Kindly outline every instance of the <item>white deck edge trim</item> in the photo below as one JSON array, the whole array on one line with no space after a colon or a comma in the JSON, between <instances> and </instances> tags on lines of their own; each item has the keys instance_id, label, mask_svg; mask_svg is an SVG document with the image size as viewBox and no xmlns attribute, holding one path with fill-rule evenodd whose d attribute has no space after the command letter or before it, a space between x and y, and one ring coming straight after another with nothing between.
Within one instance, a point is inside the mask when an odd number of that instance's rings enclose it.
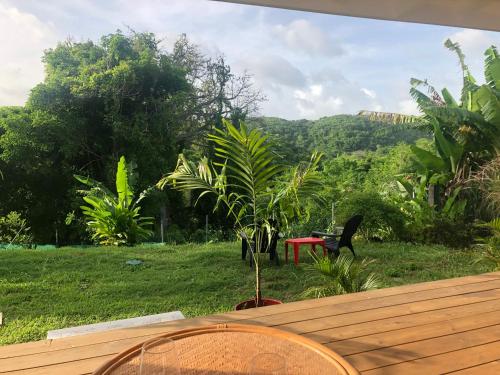
<instances>
[{"instance_id":1,"label":"white deck edge trim","mask_svg":"<svg viewBox=\"0 0 500 375\"><path fill-rule=\"evenodd\" d=\"M73 336L83 335L103 331L126 328L141 326L177 320L185 319L184 315L179 310L171 312L153 315L132 318L112 321L66 328L57 330L52 330L47 332L47 339L56 339Z\"/></svg>"}]
</instances>

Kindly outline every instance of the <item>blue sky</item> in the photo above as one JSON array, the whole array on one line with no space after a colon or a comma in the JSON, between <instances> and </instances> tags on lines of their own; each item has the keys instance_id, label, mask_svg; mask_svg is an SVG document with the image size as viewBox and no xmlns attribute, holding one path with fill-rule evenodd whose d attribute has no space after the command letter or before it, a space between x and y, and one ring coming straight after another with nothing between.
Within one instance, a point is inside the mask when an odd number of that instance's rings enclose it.
<instances>
[{"instance_id":1,"label":"blue sky","mask_svg":"<svg viewBox=\"0 0 500 375\"><path fill-rule=\"evenodd\" d=\"M362 109L414 113L416 109L408 94L410 77L427 79L438 88L447 87L458 94L461 82L460 70L455 56L442 46L447 37L462 44L469 65L478 79L482 81L483 52L491 44L500 45L500 33L475 30L354 18L222 3L205 0L112 0L108 1L60 0L0 0L0 105L22 105L27 98L30 88L43 79L43 67L40 59L44 50L69 37L77 41L98 38L119 28L153 32L164 39L163 46L168 50L180 33L185 33L209 55L224 54L235 72L247 71L253 75L256 87L260 88L268 100L261 105L260 114L294 119L301 118L314 118L341 113L355 113Z\"/></svg>"}]
</instances>

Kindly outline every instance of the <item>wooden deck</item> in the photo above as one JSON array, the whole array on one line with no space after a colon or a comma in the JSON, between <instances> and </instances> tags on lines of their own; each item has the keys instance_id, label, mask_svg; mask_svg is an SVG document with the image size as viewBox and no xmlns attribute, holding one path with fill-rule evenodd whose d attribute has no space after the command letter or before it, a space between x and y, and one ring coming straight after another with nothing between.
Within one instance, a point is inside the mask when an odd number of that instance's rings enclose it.
<instances>
[{"instance_id":1,"label":"wooden deck","mask_svg":"<svg viewBox=\"0 0 500 375\"><path fill-rule=\"evenodd\" d=\"M270 326L300 334L322 343L342 355L364 374L482 374L500 374L500 272L383 289L367 292L313 300L309 300L262 308L140 327L111 331L64 339L48 340L0 347L0 374L43 374L52 375L87 374L117 353L150 337L164 332L214 323L235 322Z\"/></svg>"}]
</instances>

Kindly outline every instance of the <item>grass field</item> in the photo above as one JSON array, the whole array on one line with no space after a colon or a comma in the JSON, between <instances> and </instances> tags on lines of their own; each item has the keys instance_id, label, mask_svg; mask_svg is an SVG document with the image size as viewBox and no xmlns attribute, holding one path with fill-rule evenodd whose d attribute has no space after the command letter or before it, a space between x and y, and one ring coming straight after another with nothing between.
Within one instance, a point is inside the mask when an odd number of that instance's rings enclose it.
<instances>
[{"instance_id":1,"label":"grass field","mask_svg":"<svg viewBox=\"0 0 500 375\"><path fill-rule=\"evenodd\" d=\"M186 317L190 317L231 310L236 303L253 296L253 274L246 263L241 262L238 243L220 243L204 245L193 244L183 245L147 245L131 248L64 248L49 250L0 250L0 310L4 315L4 326L0 327L0 344L5 344L35 340L45 338L47 330L102 321L180 310ZM377 260L369 267L380 276L384 287L475 274L489 271L488 267L473 263L474 253L470 251L457 251L438 246L427 246L391 243L387 244L356 243L355 247L361 256ZM301 299L300 294L309 287L317 285L318 281L307 272L305 265L310 259L303 250L301 261L305 261L298 268L292 264L279 267L267 267L264 271L264 296L277 298L286 302ZM139 259L145 261L141 266L128 266L125 262L130 259Z\"/></svg>"}]
</instances>

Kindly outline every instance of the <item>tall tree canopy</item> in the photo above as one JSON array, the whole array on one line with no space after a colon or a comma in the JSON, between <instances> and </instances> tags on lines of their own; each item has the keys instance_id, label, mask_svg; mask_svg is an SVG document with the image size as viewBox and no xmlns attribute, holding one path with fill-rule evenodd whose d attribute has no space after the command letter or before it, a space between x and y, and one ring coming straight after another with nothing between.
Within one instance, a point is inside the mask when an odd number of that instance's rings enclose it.
<instances>
[{"instance_id":1,"label":"tall tree canopy","mask_svg":"<svg viewBox=\"0 0 500 375\"><path fill-rule=\"evenodd\" d=\"M63 222L66 214L76 206L74 174L87 175L108 185L112 184L114 167L120 155L125 155L140 175L137 188L141 190L155 183L166 169L175 166L176 155L196 140L200 128L205 128L221 116L231 117L235 113L246 113L258 102L259 94L252 94L247 76L241 77L233 74L221 58L206 58L185 37L181 37L171 53L161 49L159 40L152 33L118 32L102 37L98 43L90 41L82 42L66 41L45 52L43 59L46 74L44 81L33 88L25 106L21 108L3 108L0 112L0 159L6 180L0 188L2 195L1 211L19 210L25 212L39 241L53 240L54 228L47 226ZM170 208L173 213L178 200L176 193L169 192L156 195L156 206L167 202L170 194Z\"/></svg>"}]
</instances>

